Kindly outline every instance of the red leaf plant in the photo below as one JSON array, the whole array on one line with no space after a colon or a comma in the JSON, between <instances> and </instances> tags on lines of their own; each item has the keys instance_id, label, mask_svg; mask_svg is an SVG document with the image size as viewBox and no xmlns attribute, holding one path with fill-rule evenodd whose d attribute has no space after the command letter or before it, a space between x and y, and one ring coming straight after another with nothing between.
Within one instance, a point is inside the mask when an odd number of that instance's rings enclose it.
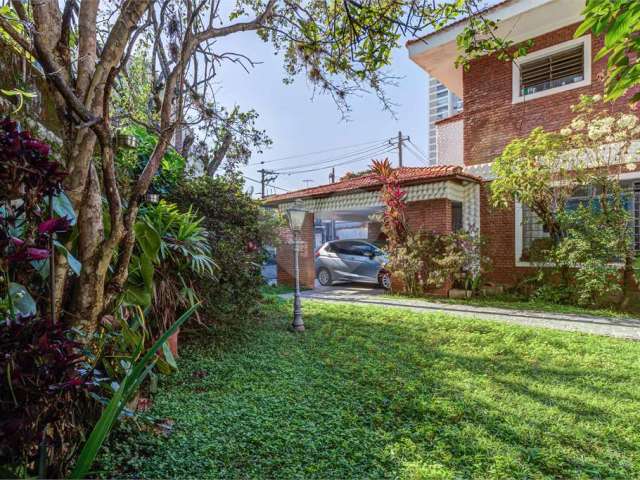
<instances>
[{"instance_id":1,"label":"red leaf plant","mask_svg":"<svg viewBox=\"0 0 640 480\"><path fill-rule=\"evenodd\" d=\"M405 203L406 192L401 189L397 170L394 170L387 157L383 160L373 160L371 169L379 180L384 184L381 190L381 198L386 208L383 214L382 226L382 230L387 237L387 244L389 251L393 251L397 246L401 245L405 242L408 231L406 220L406 201Z\"/></svg>"}]
</instances>

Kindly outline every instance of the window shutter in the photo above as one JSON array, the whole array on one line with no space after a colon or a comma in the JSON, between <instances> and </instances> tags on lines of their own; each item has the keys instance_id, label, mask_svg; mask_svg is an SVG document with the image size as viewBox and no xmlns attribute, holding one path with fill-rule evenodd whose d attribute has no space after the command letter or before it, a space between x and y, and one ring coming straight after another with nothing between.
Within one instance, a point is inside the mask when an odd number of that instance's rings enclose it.
<instances>
[{"instance_id":1,"label":"window shutter","mask_svg":"<svg viewBox=\"0 0 640 480\"><path fill-rule=\"evenodd\" d=\"M524 63L520 67L520 77L521 95L533 93L537 91L545 90L582 80L584 79L584 45L579 45L581 46L570 49L536 60Z\"/></svg>"}]
</instances>

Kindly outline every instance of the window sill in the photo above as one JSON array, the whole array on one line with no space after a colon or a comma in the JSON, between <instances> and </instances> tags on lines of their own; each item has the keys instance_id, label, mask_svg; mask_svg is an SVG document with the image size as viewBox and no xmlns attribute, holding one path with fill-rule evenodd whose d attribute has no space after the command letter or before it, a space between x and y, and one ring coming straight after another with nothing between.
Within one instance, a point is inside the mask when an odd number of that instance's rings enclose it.
<instances>
[{"instance_id":1,"label":"window sill","mask_svg":"<svg viewBox=\"0 0 640 480\"><path fill-rule=\"evenodd\" d=\"M512 104L517 104L546 97L552 95L572 90L574 89L583 88L591 85L591 79L581 81L545 90L524 96L516 95L514 91L514 94L512 100Z\"/></svg>"}]
</instances>

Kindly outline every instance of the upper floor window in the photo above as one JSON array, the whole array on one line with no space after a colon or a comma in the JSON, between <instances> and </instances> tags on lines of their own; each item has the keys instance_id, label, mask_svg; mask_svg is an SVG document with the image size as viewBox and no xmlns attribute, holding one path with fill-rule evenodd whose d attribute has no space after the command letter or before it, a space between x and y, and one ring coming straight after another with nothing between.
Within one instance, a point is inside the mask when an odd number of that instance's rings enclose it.
<instances>
[{"instance_id":1,"label":"upper floor window","mask_svg":"<svg viewBox=\"0 0 640 480\"><path fill-rule=\"evenodd\" d=\"M588 85L591 83L591 36L587 35L578 39L572 40L540 50L519 58L513 62L513 103L517 103Z\"/></svg>"}]
</instances>

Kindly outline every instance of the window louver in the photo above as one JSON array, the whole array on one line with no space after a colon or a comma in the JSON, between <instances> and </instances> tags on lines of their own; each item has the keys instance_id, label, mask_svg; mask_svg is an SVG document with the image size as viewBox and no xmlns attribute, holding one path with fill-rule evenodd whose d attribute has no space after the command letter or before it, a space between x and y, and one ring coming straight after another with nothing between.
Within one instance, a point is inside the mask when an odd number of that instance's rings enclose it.
<instances>
[{"instance_id":1,"label":"window louver","mask_svg":"<svg viewBox=\"0 0 640 480\"><path fill-rule=\"evenodd\" d=\"M521 88L520 95L522 96L581 81L584 79L584 45L557 53L544 58L524 63L520 67L520 84Z\"/></svg>"}]
</instances>

